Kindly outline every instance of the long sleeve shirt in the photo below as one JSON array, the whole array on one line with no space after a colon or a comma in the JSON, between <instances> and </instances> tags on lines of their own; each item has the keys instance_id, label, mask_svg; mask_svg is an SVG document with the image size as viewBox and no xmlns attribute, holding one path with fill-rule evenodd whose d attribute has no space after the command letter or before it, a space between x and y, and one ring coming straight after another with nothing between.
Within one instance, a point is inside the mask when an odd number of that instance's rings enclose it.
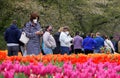
<instances>
[{"instance_id":1,"label":"long sleeve shirt","mask_svg":"<svg viewBox=\"0 0 120 78\"><path fill-rule=\"evenodd\" d=\"M111 49L112 47L113 51L115 51L114 47L111 41L107 39L104 41L104 43L105 47L109 49Z\"/></svg>"},{"instance_id":2,"label":"long sleeve shirt","mask_svg":"<svg viewBox=\"0 0 120 78\"><path fill-rule=\"evenodd\" d=\"M52 49L56 47L56 43L54 38L50 33L46 31L43 36L43 41L45 45L45 47L50 48Z\"/></svg>"},{"instance_id":3,"label":"long sleeve shirt","mask_svg":"<svg viewBox=\"0 0 120 78\"><path fill-rule=\"evenodd\" d=\"M83 38L78 35L73 38L74 49L81 49L82 47Z\"/></svg>"},{"instance_id":4,"label":"long sleeve shirt","mask_svg":"<svg viewBox=\"0 0 120 78\"><path fill-rule=\"evenodd\" d=\"M60 45L64 47L70 47L71 45L71 43L69 42L71 42L73 38L69 35L64 32L61 32L59 40L60 40Z\"/></svg>"}]
</instances>

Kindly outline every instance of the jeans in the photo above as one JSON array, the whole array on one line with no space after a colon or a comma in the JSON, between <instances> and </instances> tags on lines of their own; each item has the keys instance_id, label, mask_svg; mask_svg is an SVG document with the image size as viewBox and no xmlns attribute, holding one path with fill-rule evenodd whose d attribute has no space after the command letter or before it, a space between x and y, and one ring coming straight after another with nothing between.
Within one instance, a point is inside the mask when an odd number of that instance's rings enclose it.
<instances>
[{"instance_id":1,"label":"jeans","mask_svg":"<svg viewBox=\"0 0 120 78\"><path fill-rule=\"evenodd\" d=\"M69 54L70 52L69 47L65 47L61 46L61 54L65 54L65 53Z\"/></svg>"},{"instance_id":2,"label":"jeans","mask_svg":"<svg viewBox=\"0 0 120 78\"><path fill-rule=\"evenodd\" d=\"M94 53L100 53L100 50L94 50Z\"/></svg>"},{"instance_id":3,"label":"jeans","mask_svg":"<svg viewBox=\"0 0 120 78\"><path fill-rule=\"evenodd\" d=\"M85 50L85 54L93 53L93 50L85 49L84 52Z\"/></svg>"},{"instance_id":4,"label":"jeans","mask_svg":"<svg viewBox=\"0 0 120 78\"><path fill-rule=\"evenodd\" d=\"M45 54L53 54L53 52L51 48L44 47L43 50Z\"/></svg>"},{"instance_id":5,"label":"jeans","mask_svg":"<svg viewBox=\"0 0 120 78\"><path fill-rule=\"evenodd\" d=\"M82 53L83 53L81 49L75 49L74 52L75 50L75 54Z\"/></svg>"},{"instance_id":6,"label":"jeans","mask_svg":"<svg viewBox=\"0 0 120 78\"><path fill-rule=\"evenodd\" d=\"M7 46L8 48L8 56L11 56L18 55L19 50L19 46Z\"/></svg>"}]
</instances>

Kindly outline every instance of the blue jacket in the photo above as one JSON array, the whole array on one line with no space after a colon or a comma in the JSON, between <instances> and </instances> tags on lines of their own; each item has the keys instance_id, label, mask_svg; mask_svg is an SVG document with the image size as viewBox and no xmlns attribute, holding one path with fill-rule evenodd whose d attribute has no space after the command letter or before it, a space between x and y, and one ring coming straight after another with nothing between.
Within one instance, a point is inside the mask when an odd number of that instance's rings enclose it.
<instances>
[{"instance_id":1,"label":"blue jacket","mask_svg":"<svg viewBox=\"0 0 120 78\"><path fill-rule=\"evenodd\" d=\"M13 24L5 31L4 36L4 38L7 43L19 43L19 39L21 35L21 32L20 31L15 24Z\"/></svg>"},{"instance_id":2,"label":"blue jacket","mask_svg":"<svg viewBox=\"0 0 120 78\"><path fill-rule=\"evenodd\" d=\"M95 46L95 50L100 50L100 48L104 46L104 39L101 37L99 36L94 39L96 42Z\"/></svg>"},{"instance_id":3,"label":"blue jacket","mask_svg":"<svg viewBox=\"0 0 120 78\"><path fill-rule=\"evenodd\" d=\"M82 45L84 49L93 50L95 46L96 43L93 38L89 37L86 37L83 41Z\"/></svg>"}]
</instances>

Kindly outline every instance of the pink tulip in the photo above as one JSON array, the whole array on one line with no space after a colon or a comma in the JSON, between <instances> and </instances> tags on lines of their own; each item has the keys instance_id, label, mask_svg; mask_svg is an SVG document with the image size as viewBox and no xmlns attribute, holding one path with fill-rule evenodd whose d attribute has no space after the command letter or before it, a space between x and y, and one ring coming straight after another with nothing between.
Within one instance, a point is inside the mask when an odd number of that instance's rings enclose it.
<instances>
[{"instance_id":1,"label":"pink tulip","mask_svg":"<svg viewBox=\"0 0 120 78\"><path fill-rule=\"evenodd\" d=\"M9 71L7 71L3 72L4 78L14 78L14 75L15 71L13 70Z\"/></svg>"},{"instance_id":2,"label":"pink tulip","mask_svg":"<svg viewBox=\"0 0 120 78\"><path fill-rule=\"evenodd\" d=\"M62 78L62 74L60 73L56 73L55 78Z\"/></svg>"},{"instance_id":3,"label":"pink tulip","mask_svg":"<svg viewBox=\"0 0 120 78\"><path fill-rule=\"evenodd\" d=\"M23 66L24 74L28 76L30 76L31 72L30 74L30 67L28 66Z\"/></svg>"}]
</instances>

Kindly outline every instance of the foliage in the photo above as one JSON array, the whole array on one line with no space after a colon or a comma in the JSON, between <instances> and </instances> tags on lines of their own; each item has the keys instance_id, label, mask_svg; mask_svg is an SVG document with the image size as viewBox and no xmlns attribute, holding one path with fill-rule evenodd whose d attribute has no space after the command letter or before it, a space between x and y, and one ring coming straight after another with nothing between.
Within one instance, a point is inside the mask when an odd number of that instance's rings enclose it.
<instances>
[{"instance_id":1,"label":"foliage","mask_svg":"<svg viewBox=\"0 0 120 78\"><path fill-rule=\"evenodd\" d=\"M1 62L0 67L0 78L76 78L74 77L79 78L120 78L120 54L90 54L86 55L82 54L62 55L51 55L53 54L47 55L40 55L42 54L35 56L37 55L25 56L10 56L12 57L7 56L5 51L0 51L0 58ZM43 61L47 60L48 62L46 63ZM26 66L26 62L29 62L28 66L27 64ZM6 57L4 56L6 55Z\"/></svg>"},{"instance_id":2,"label":"foliage","mask_svg":"<svg viewBox=\"0 0 120 78\"><path fill-rule=\"evenodd\" d=\"M120 4L119 6L120 1L118 0L0 0L0 39L0 40L4 42L0 42L0 49L4 49L5 45L5 43L3 37L3 33L8 26L10 25L12 20L14 19L18 20L18 24L19 28L23 28L22 27L28 20L29 22L29 14L34 11L38 12L38 13L40 16L40 20L41 26L45 27L44 26L49 24L53 25L54 29L54 33L55 32L57 31L59 27L67 25L71 28L71 32L73 35L75 31L79 31L85 33L92 32L96 32L98 31L104 34L112 35L117 32L117 33L119 32L120 24Z\"/></svg>"}]
</instances>

